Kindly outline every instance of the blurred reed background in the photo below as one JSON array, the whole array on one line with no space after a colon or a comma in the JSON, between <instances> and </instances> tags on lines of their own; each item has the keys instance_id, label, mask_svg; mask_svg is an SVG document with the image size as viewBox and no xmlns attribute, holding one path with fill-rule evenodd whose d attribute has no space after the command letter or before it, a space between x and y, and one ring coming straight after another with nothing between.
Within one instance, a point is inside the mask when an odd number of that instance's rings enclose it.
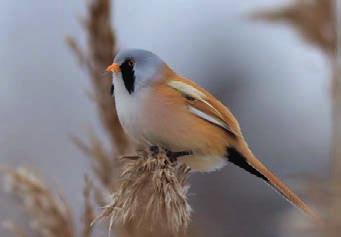
<instances>
[{"instance_id":1,"label":"blurred reed background","mask_svg":"<svg viewBox=\"0 0 341 237\"><path fill-rule=\"evenodd\" d=\"M26 169L4 170L10 179L4 182L10 186L7 190L16 191L19 201L7 193L0 193L0 219L6 228L16 231L18 236L93 236L88 224L100 210L92 206L94 194L100 203L108 191L116 186L116 180L109 177L118 175L112 160L105 160L122 151L110 149L117 142L113 135L118 128L112 131L105 125L111 122L115 123L115 117L102 116L102 120L98 120L98 112L103 115L101 108L111 108L95 94L107 86L88 79L99 78L98 71L114 53L95 48L93 39L104 48L138 47L152 50L166 60L177 72L198 82L229 106L238 119L250 145L256 155L308 202L329 218L330 228L323 230L312 229L301 214L260 181L230 165L218 172L190 176L189 202L194 210L190 236L305 236L336 236L340 227L336 218L341 206L338 200L339 162L336 158L340 148L339 108L340 98L337 79L335 18L331 0L301 1L292 5L287 1L254 0L250 1L192 1L150 2L114 0L110 9L113 13L111 20L115 37L108 41L108 31L102 31L87 21L89 14L88 4L83 1L37 1L17 3L13 1L3 0L0 4L0 62L1 67L0 96L0 164L9 167L27 166L41 177L41 182ZM83 54L83 70L79 65L67 43ZM76 143L96 158L88 161L70 137L77 137ZM94 236L107 236L107 226L98 224ZM94 18L107 17L110 11L89 11ZM93 0L89 3L107 6L107 0ZM89 133L91 149L80 142L89 140ZM100 183L102 188L100 193L93 183ZM326 203L332 203L331 213L327 211ZM1 236L11 236L10 232L3 231ZM105 20L96 22L110 27ZM23 212L22 205L27 208L29 214ZM89 175L84 185L84 173ZM124 232L116 231L118 236Z\"/></svg>"}]
</instances>

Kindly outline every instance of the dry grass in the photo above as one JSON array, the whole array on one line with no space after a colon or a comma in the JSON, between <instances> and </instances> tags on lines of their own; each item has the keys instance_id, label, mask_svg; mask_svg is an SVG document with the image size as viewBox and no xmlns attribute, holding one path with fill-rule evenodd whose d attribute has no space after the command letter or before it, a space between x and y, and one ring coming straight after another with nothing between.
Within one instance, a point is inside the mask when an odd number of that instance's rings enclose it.
<instances>
[{"instance_id":1,"label":"dry grass","mask_svg":"<svg viewBox=\"0 0 341 237\"><path fill-rule=\"evenodd\" d=\"M278 9L260 11L252 15L253 19L258 19L273 22L283 21L288 23L294 27L303 37L306 41L315 45L320 48L329 55L335 56L336 52L336 23L334 11L335 0L297 0L289 6Z\"/></svg>"},{"instance_id":2,"label":"dry grass","mask_svg":"<svg viewBox=\"0 0 341 237\"><path fill-rule=\"evenodd\" d=\"M119 154L124 154L129 147L129 143L123 131L118 119L115 107L114 99L111 97L110 92L112 82L111 75L108 74L104 75L104 71L107 66L112 63L116 50L116 42L114 34L111 24L111 0L91 0L88 6L88 15L85 21L84 27L87 35L87 50L82 50L81 48L74 38L68 37L66 41L70 48L71 48L81 64L88 72L94 88L94 96L102 123L102 124L110 139L113 149Z\"/></svg>"},{"instance_id":3,"label":"dry grass","mask_svg":"<svg viewBox=\"0 0 341 237\"><path fill-rule=\"evenodd\" d=\"M3 228L9 231L9 232L13 233L14 236L19 237L28 237L28 236L22 228L21 228L11 221L4 221L2 224Z\"/></svg>"},{"instance_id":4,"label":"dry grass","mask_svg":"<svg viewBox=\"0 0 341 237\"><path fill-rule=\"evenodd\" d=\"M85 176L85 185L83 190L84 204L84 209L82 217L83 228L82 229L82 236L85 237L92 237L93 235L93 227L91 224L95 217L95 213L92 200L91 195L93 191L93 185L91 181L88 176Z\"/></svg>"},{"instance_id":5,"label":"dry grass","mask_svg":"<svg viewBox=\"0 0 341 237\"><path fill-rule=\"evenodd\" d=\"M1 168L1 170L5 175L5 181L4 185L7 191L19 198L28 215L29 225L34 232L44 237L73 237L75 234L75 228L73 222L73 215L68 205L61 195L55 193L51 190L32 172L24 168L13 169L7 168ZM4 226L11 230L18 236L25 236L24 232L19 229L13 222L7 222Z\"/></svg>"},{"instance_id":6,"label":"dry grass","mask_svg":"<svg viewBox=\"0 0 341 237\"><path fill-rule=\"evenodd\" d=\"M184 232L189 225L191 209L187 201L187 195L188 187L186 183L189 172L189 168L183 165L178 165L170 162L163 151L159 155L155 156L143 154L136 157L123 157L124 163L120 186L117 192L112 195L112 203L106 206L99 218L106 217L110 217L111 223L122 225L129 225L134 224L135 228L144 229L151 232L155 229L166 229L172 233Z\"/></svg>"}]
</instances>

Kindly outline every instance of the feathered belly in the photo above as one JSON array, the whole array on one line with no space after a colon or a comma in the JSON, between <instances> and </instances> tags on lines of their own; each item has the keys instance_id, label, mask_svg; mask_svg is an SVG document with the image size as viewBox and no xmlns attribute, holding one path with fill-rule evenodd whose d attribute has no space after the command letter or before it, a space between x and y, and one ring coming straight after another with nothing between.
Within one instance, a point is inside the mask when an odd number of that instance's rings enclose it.
<instances>
[{"instance_id":1,"label":"feathered belly","mask_svg":"<svg viewBox=\"0 0 341 237\"><path fill-rule=\"evenodd\" d=\"M227 160L226 157L218 156L211 156L195 155L195 154L192 156L186 156L179 158L179 160L189 166L192 170L196 171L205 172L209 172L217 170L223 167L227 164Z\"/></svg>"},{"instance_id":2,"label":"feathered belly","mask_svg":"<svg viewBox=\"0 0 341 237\"><path fill-rule=\"evenodd\" d=\"M226 153L226 148L228 144L226 137L226 133L221 129L193 115L187 111L187 108L163 101L159 99L148 104L143 111L144 115L142 116L144 119L140 121L144 129L142 137L145 137L148 141L154 145L159 145L173 151L192 151L194 155L178 158L183 162L195 170L202 171L210 171L221 168L228 162L224 156Z\"/></svg>"},{"instance_id":3,"label":"feathered belly","mask_svg":"<svg viewBox=\"0 0 341 237\"><path fill-rule=\"evenodd\" d=\"M141 103L142 99L141 96L131 96L121 95L116 97L116 108L119 120L125 132L133 142L140 146L143 144L144 146L147 145L145 140L144 133L145 127L144 129L145 124L142 123L143 119L143 111L141 111L141 107L142 107ZM119 93L119 91L115 93Z\"/></svg>"}]
</instances>

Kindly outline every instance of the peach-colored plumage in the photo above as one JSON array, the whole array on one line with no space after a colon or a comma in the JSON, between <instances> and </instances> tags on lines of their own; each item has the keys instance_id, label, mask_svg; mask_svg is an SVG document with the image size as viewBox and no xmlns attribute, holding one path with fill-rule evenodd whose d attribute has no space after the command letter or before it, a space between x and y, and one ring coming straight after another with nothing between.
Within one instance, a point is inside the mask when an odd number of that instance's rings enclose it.
<instances>
[{"instance_id":1,"label":"peach-colored plumage","mask_svg":"<svg viewBox=\"0 0 341 237\"><path fill-rule=\"evenodd\" d=\"M177 158L195 170L202 171L210 171L221 168L229 161L250 173L262 179L274 188L293 204L315 219L319 219L318 215L305 204L295 193L270 171L257 159L249 148L242 134L238 123L231 112L211 94L193 82L178 75L171 69L156 55L148 51L132 49L124 51L115 57L114 64L108 67L116 77L113 81L115 88L114 92L119 119L126 133L135 141L138 146L147 146L156 145L161 146L171 151L186 151L189 155Z\"/></svg>"},{"instance_id":2,"label":"peach-colored plumage","mask_svg":"<svg viewBox=\"0 0 341 237\"><path fill-rule=\"evenodd\" d=\"M312 217L318 220L318 215L312 210L286 185L263 165L253 154L242 135L237 121L229 110L213 96L208 92L193 82L177 75L168 68L166 68L167 72L164 80L156 83L150 96L146 101L146 105L144 109L146 118L146 122L145 126L148 127L150 137L152 137L162 145L172 150L189 150L193 151L193 155L180 158L185 163L197 170L210 170L223 163L227 156L227 147L233 147L245 157L247 163L255 169L265 177L267 182L286 198L286 199ZM180 81L193 87L205 95L208 103L214 107L214 109L204 103L185 97L168 85L168 81ZM231 133L229 133L220 127L208 122L197 116L188 112L188 105L195 107L207 114L221 119L229 126Z\"/></svg>"}]
</instances>

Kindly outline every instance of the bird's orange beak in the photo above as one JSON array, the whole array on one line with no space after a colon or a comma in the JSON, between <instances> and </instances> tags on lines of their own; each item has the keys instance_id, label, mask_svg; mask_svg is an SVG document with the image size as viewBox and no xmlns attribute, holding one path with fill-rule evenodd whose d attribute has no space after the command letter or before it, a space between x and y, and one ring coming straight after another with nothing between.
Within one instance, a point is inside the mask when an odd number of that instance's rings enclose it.
<instances>
[{"instance_id":1,"label":"bird's orange beak","mask_svg":"<svg viewBox=\"0 0 341 237\"><path fill-rule=\"evenodd\" d=\"M115 63L114 63L110 65L106 68L107 73L108 72L110 72L119 73L121 71L119 65Z\"/></svg>"}]
</instances>

